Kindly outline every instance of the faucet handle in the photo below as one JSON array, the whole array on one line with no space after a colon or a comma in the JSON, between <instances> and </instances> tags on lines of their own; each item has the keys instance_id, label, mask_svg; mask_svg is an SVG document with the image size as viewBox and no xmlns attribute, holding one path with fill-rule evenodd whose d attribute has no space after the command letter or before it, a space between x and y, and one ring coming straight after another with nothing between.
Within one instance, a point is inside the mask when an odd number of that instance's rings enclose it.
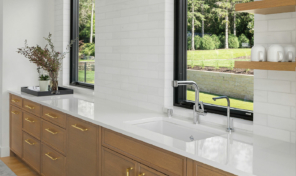
<instances>
[{"instance_id":1,"label":"faucet handle","mask_svg":"<svg viewBox=\"0 0 296 176\"><path fill-rule=\"evenodd\" d=\"M204 107L204 105L202 101L200 102L199 103L201 107L201 113L203 114L200 114L206 116L207 114L207 112L205 112Z\"/></svg>"}]
</instances>

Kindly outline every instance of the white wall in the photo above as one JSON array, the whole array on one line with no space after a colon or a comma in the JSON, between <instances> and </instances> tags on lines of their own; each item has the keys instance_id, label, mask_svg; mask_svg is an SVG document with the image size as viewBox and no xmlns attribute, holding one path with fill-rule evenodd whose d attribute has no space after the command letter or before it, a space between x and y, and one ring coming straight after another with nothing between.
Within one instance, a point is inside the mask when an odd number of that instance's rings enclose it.
<instances>
[{"instance_id":1,"label":"white wall","mask_svg":"<svg viewBox=\"0 0 296 176\"><path fill-rule=\"evenodd\" d=\"M23 47L25 39L27 39L30 46L38 44L44 47L45 40L42 38L48 36L49 32L53 33L54 29L54 1L44 0L3 0L3 9L0 10L3 12L3 29L1 35L3 35L3 57L0 58L2 63L0 68L2 81L1 92L0 96L2 101L1 121L0 134L1 138L0 142L1 148L1 156L9 156L9 96L7 89L19 89L23 86L34 85L38 85L38 76L36 66L25 58L16 52L18 47Z\"/></svg>"},{"instance_id":2,"label":"white wall","mask_svg":"<svg viewBox=\"0 0 296 176\"><path fill-rule=\"evenodd\" d=\"M95 87L95 95L101 98L108 99L162 112L162 107L171 107L173 104L173 90L171 82L173 79L173 23L174 19L173 14L173 0L123 0L119 1L115 0L96 0L96 64Z\"/></svg>"},{"instance_id":3,"label":"white wall","mask_svg":"<svg viewBox=\"0 0 296 176\"><path fill-rule=\"evenodd\" d=\"M255 70L254 81L254 134L256 134L289 142L295 142L295 116L296 76L296 72L281 71L277 71ZM255 15L255 44L261 44L268 48L271 44L292 45L296 46L296 13L281 13L283 14L265 15Z\"/></svg>"}]
</instances>

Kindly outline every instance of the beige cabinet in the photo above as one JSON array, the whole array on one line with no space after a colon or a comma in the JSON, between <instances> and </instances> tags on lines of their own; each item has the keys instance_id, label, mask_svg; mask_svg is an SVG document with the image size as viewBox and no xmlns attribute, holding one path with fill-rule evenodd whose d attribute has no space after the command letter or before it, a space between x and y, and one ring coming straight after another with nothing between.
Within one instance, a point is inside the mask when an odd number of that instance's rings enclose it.
<instances>
[{"instance_id":1,"label":"beige cabinet","mask_svg":"<svg viewBox=\"0 0 296 176\"><path fill-rule=\"evenodd\" d=\"M40 141L39 141L30 135L24 132L23 133L23 160L35 170L39 173L40 173L40 155L41 145Z\"/></svg>"},{"instance_id":2,"label":"beige cabinet","mask_svg":"<svg viewBox=\"0 0 296 176\"><path fill-rule=\"evenodd\" d=\"M22 137L22 113L21 109L17 108L13 106L10 106L10 147L12 151L20 157L22 157L22 142L23 144Z\"/></svg>"}]
</instances>

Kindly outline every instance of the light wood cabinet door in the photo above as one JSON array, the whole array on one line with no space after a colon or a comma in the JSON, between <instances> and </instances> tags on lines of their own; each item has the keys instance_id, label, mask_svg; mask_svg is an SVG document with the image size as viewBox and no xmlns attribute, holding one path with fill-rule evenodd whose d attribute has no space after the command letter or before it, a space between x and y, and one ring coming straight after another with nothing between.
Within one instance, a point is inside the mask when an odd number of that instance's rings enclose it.
<instances>
[{"instance_id":1,"label":"light wood cabinet door","mask_svg":"<svg viewBox=\"0 0 296 176\"><path fill-rule=\"evenodd\" d=\"M13 152L21 157L22 157L22 142L23 144L22 137L22 113L21 109L17 108L13 106L10 106L10 147Z\"/></svg>"},{"instance_id":2,"label":"light wood cabinet door","mask_svg":"<svg viewBox=\"0 0 296 176\"><path fill-rule=\"evenodd\" d=\"M148 167L141 164L138 164L138 176L166 176L166 175L162 173L152 169Z\"/></svg>"},{"instance_id":3,"label":"light wood cabinet door","mask_svg":"<svg viewBox=\"0 0 296 176\"><path fill-rule=\"evenodd\" d=\"M40 140L40 135L41 123L41 119L38 117L34 115L33 115L30 113L23 112L23 130L29 134L35 137L39 140Z\"/></svg>"},{"instance_id":4,"label":"light wood cabinet door","mask_svg":"<svg viewBox=\"0 0 296 176\"><path fill-rule=\"evenodd\" d=\"M65 171L66 157L65 157L51 148L44 144L42 144L42 149L41 158L42 162L41 171L42 176L65 176Z\"/></svg>"},{"instance_id":5,"label":"light wood cabinet door","mask_svg":"<svg viewBox=\"0 0 296 176\"><path fill-rule=\"evenodd\" d=\"M39 117L40 117L41 113L41 105L39 104L26 99L23 99L23 104L22 106L23 110L24 110L33 114Z\"/></svg>"},{"instance_id":6,"label":"light wood cabinet door","mask_svg":"<svg viewBox=\"0 0 296 176\"><path fill-rule=\"evenodd\" d=\"M102 147L102 176L139 176L137 175L136 174L136 169L137 163L134 161L124 156L110 150L104 147Z\"/></svg>"},{"instance_id":7,"label":"light wood cabinet door","mask_svg":"<svg viewBox=\"0 0 296 176\"><path fill-rule=\"evenodd\" d=\"M12 94L10 94L10 104L21 108L22 107L22 103L23 99L22 98Z\"/></svg>"},{"instance_id":8,"label":"light wood cabinet door","mask_svg":"<svg viewBox=\"0 0 296 176\"><path fill-rule=\"evenodd\" d=\"M229 173L215 168L204 164L196 161L190 160L192 159L187 159L187 176L236 176L234 175Z\"/></svg>"},{"instance_id":9,"label":"light wood cabinet door","mask_svg":"<svg viewBox=\"0 0 296 176\"><path fill-rule=\"evenodd\" d=\"M67 176L97 176L97 142L98 138L97 133L97 127L92 124L69 116L67 120L67 164L66 163Z\"/></svg>"},{"instance_id":10,"label":"light wood cabinet door","mask_svg":"<svg viewBox=\"0 0 296 176\"><path fill-rule=\"evenodd\" d=\"M23 133L23 160L34 169L39 173L40 173L40 160L41 146L40 141L39 141L33 137L28 134L24 132Z\"/></svg>"}]
</instances>

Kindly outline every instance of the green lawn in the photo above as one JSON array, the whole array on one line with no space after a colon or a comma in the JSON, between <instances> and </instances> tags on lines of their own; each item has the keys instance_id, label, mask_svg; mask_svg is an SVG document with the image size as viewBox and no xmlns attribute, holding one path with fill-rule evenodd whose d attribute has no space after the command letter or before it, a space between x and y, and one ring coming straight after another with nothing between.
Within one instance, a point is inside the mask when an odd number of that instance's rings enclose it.
<instances>
[{"instance_id":1,"label":"green lawn","mask_svg":"<svg viewBox=\"0 0 296 176\"><path fill-rule=\"evenodd\" d=\"M94 84L94 81L95 71L87 71L86 74L86 79L87 77L86 82L87 83ZM84 75L84 70L79 70L78 77L78 81L81 82L85 82Z\"/></svg>"},{"instance_id":2,"label":"green lawn","mask_svg":"<svg viewBox=\"0 0 296 176\"><path fill-rule=\"evenodd\" d=\"M241 109L253 111L253 102L249 102L242 100L231 98L230 97L230 101L231 107ZM215 97L220 96L218 95L210 94L201 92L200 95L200 101L203 101L205 103L214 104L216 105L227 106L227 101L225 100L221 100L213 101L212 98ZM187 93L187 100L195 101L195 92L193 91L188 90Z\"/></svg>"},{"instance_id":3,"label":"green lawn","mask_svg":"<svg viewBox=\"0 0 296 176\"><path fill-rule=\"evenodd\" d=\"M205 50L187 51L187 60L201 60L218 59L231 59L240 57L245 56L250 56L251 54L251 49L222 49L218 50Z\"/></svg>"},{"instance_id":4,"label":"green lawn","mask_svg":"<svg viewBox=\"0 0 296 176\"><path fill-rule=\"evenodd\" d=\"M85 60L79 59L79 62L95 62L95 60Z\"/></svg>"}]
</instances>

